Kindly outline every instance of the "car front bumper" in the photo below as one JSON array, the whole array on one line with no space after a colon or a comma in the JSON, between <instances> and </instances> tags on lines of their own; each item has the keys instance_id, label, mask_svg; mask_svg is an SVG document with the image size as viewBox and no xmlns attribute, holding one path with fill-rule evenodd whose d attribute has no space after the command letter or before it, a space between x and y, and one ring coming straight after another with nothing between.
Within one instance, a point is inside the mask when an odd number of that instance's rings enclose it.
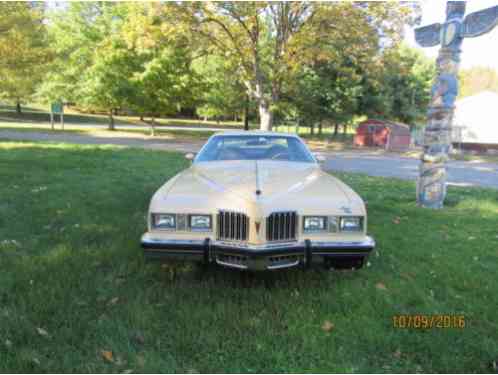
<instances>
[{"instance_id":1,"label":"car front bumper","mask_svg":"<svg viewBox=\"0 0 498 375\"><path fill-rule=\"evenodd\" d=\"M254 246L238 243L204 240L166 240L153 238L149 233L145 233L140 241L146 260L153 260L176 259L202 261L206 263L214 263L228 267L246 270L273 270L302 265L309 265L315 262L322 262L329 259L365 258L375 248L375 240L367 235L362 241L323 242L306 240L302 242L276 243Z\"/></svg>"}]
</instances>

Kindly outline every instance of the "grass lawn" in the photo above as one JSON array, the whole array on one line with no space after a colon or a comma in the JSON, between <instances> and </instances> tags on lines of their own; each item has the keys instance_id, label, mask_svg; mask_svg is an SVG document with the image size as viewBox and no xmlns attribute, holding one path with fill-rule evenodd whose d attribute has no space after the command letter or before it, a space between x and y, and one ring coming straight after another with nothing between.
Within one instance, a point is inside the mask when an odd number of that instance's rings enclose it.
<instances>
[{"instance_id":1,"label":"grass lawn","mask_svg":"<svg viewBox=\"0 0 498 375\"><path fill-rule=\"evenodd\" d=\"M21 114L17 114L15 110L15 106L0 104L0 122L18 122L30 123L28 122L43 123L50 126L50 107L38 104L35 104L23 107ZM237 121L207 121L194 119L174 118L156 118L156 127L167 126L206 127L210 127L232 129L243 129L243 122ZM67 106L64 110L64 121L66 125L84 125L88 126L95 125L101 125L108 126L109 120L108 115L104 114L93 114L81 112ZM150 118L146 116L142 122L138 116L128 116L120 115L114 117L116 125L138 125L148 127ZM55 127L60 128L60 120L59 115L55 115ZM258 128L258 124L250 123L251 128Z\"/></svg>"},{"instance_id":2,"label":"grass lawn","mask_svg":"<svg viewBox=\"0 0 498 375\"><path fill-rule=\"evenodd\" d=\"M66 127L64 130L58 129L51 130L42 124L31 124L29 125L17 123L11 124L12 123L5 124L0 121L0 138L2 138L2 131L10 131L28 133L57 134L72 134L103 138L140 137L161 140L161 139L182 142L189 142L204 141L217 132L211 131L206 131L180 130L156 129L154 137L150 136L150 131L146 129L131 129L119 128L118 130L112 131L102 129L83 126L76 126Z\"/></svg>"},{"instance_id":3,"label":"grass lawn","mask_svg":"<svg viewBox=\"0 0 498 375\"><path fill-rule=\"evenodd\" d=\"M415 207L414 183L345 173L338 175L369 201L369 231L376 239L379 247L361 271L292 270L275 273L242 273L213 267L205 270L194 265L144 263L139 246L150 196L163 182L188 165L181 154L104 146L78 146L65 144L0 142L0 372L320 372L491 372L491 362L498 360L498 194L493 190L450 187L447 208L436 212ZM465 328L400 329L392 327L394 314L444 314L465 316Z\"/></svg>"}]
</instances>

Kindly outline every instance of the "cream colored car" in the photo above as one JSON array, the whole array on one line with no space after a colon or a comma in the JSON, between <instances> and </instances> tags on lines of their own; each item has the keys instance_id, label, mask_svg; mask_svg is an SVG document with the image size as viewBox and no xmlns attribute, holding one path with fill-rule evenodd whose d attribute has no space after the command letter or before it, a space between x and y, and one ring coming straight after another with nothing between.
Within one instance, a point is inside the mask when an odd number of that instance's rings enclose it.
<instances>
[{"instance_id":1,"label":"cream colored car","mask_svg":"<svg viewBox=\"0 0 498 375\"><path fill-rule=\"evenodd\" d=\"M276 270L301 265L308 266L317 261L333 267L361 268L365 258L375 246L374 240L367 235L367 214L363 200L347 185L321 169L317 160L298 136L278 133L262 132L227 132L213 135L196 156L187 154L193 161L191 166L165 183L152 197L148 217L148 230L140 240L146 259L190 259L240 269Z\"/></svg>"}]
</instances>

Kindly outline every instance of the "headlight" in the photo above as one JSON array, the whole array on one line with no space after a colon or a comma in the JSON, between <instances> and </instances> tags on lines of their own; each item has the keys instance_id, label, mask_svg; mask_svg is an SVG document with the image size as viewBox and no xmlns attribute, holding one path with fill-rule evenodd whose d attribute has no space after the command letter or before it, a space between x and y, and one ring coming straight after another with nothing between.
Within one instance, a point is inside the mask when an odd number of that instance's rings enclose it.
<instances>
[{"instance_id":1,"label":"headlight","mask_svg":"<svg viewBox=\"0 0 498 375\"><path fill-rule=\"evenodd\" d=\"M192 230L210 230L211 228L211 216L209 215L190 215L190 220L189 225Z\"/></svg>"},{"instance_id":2,"label":"headlight","mask_svg":"<svg viewBox=\"0 0 498 375\"><path fill-rule=\"evenodd\" d=\"M340 223L340 227L341 231L346 232L358 232L363 230L363 217L356 217L353 216L349 217L342 217Z\"/></svg>"},{"instance_id":3,"label":"headlight","mask_svg":"<svg viewBox=\"0 0 498 375\"><path fill-rule=\"evenodd\" d=\"M335 216L329 216L328 219L328 228L329 232L331 232L335 233L339 231L340 218Z\"/></svg>"},{"instance_id":4,"label":"headlight","mask_svg":"<svg viewBox=\"0 0 498 375\"><path fill-rule=\"evenodd\" d=\"M152 214L152 226L153 228L162 229L169 229L173 230L176 229L176 215L174 214Z\"/></svg>"},{"instance_id":5,"label":"headlight","mask_svg":"<svg viewBox=\"0 0 498 375\"><path fill-rule=\"evenodd\" d=\"M303 224L305 233L306 232L322 231L326 230L326 227L327 217L321 216L306 216L305 215Z\"/></svg>"}]
</instances>

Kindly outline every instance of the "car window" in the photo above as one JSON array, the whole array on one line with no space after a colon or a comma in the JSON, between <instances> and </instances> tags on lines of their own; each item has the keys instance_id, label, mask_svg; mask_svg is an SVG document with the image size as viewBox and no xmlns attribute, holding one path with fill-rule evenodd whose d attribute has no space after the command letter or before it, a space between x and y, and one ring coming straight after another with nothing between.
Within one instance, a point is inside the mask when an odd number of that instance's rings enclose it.
<instances>
[{"instance_id":1,"label":"car window","mask_svg":"<svg viewBox=\"0 0 498 375\"><path fill-rule=\"evenodd\" d=\"M307 148L300 139L292 137L249 135L251 136L226 136L216 136L210 139L195 159L196 162L207 161L236 160L269 160L303 162L316 162Z\"/></svg>"}]
</instances>

